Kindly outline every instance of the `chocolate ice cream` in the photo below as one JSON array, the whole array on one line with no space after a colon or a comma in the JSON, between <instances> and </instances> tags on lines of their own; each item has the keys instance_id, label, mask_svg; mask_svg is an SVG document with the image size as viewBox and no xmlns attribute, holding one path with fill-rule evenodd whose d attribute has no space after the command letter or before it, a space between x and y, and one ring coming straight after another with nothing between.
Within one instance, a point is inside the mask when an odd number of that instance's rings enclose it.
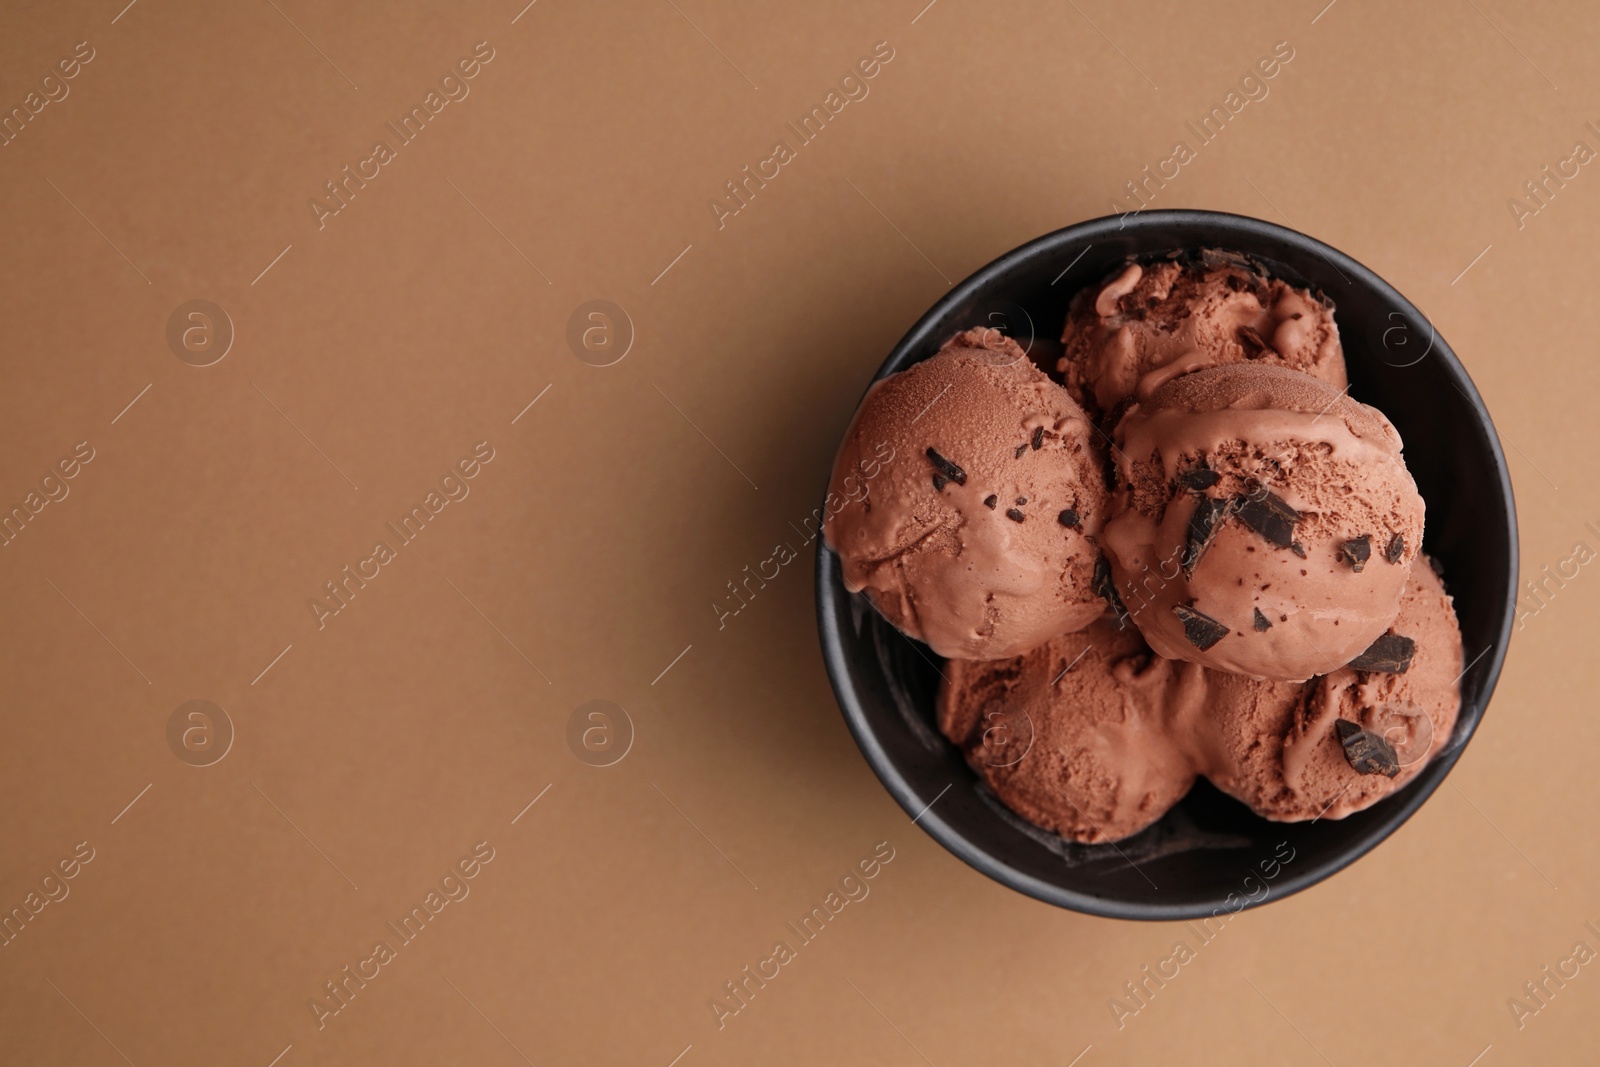
<instances>
[{"instance_id":1,"label":"chocolate ice cream","mask_svg":"<svg viewBox=\"0 0 1600 1067\"><path fill-rule=\"evenodd\" d=\"M1126 397L1142 398L1180 374L1210 366L1246 362L1285 366L1307 373L1340 390L1346 386L1345 365L1331 306L1307 292L1270 277L1242 257L1206 250L1194 264L1169 260L1129 265L1106 284L1079 294L1069 311L1062 338L1065 351L1057 366L1074 398L1093 413L1110 410Z\"/></svg>"},{"instance_id":2,"label":"chocolate ice cream","mask_svg":"<svg viewBox=\"0 0 1600 1067\"><path fill-rule=\"evenodd\" d=\"M1070 396L1030 362L1017 344L994 331L973 329L950 340L938 354L876 384L863 402L836 459L830 490L848 501L825 524L826 543L840 556L846 587L865 594L890 621L943 656L991 660L1016 655L1093 622L1105 605L1094 589L1097 535L1106 517L1107 494L1088 419Z\"/></svg>"},{"instance_id":3,"label":"chocolate ice cream","mask_svg":"<svg viewBox=\"0 0 1600 1067\"><path fill-rule=\"evenodd\" d=\"M1254 677L1298 681L1339 669L1364 651L1393 622L1404 583L1421 544L1424 506L1401 455L1401 439L1384 415L1310 376L1282 366L1244 363L1197 371L1172 380L1126 414L1115 430L1117 493L1103 539L1122 602L1156 653Z\"/></svg>"},{"instance_id":4,"label":"chocolate ice cream","mask_svg":"<svg viewBox=\"0 0 1600 1067\"><path fill-rule=\"evenodd\" d=\"M1190 790L1199 758L1182 732L1170 729L1175 720L1193 724L1204 705L1204 673L1200 666L1154 657L1136 631L1106 619L1082 632L1060 636L1019 658L983 663L947 662L939 705L939 725L1002 803L1035 824L1083 843L1116 842L1154 823Z\"/></svg>"},{"instance_id":5,"label":"chocolate ice cream","mask_svg":"<svg viewBox=\"0 0 1600 1067\"><path fill-rule=\"evenodd\" d=\"M1115 842L1155 824L1202 775L1264 817L1282 822L1345 817L1398 790L1447 744L1460 709L1461 637L1450 598L1421 550L1425 511L1394 427L1381 412L1348 397L1344 360L1331 306L1238 256L1211 252L1134 266L1075 299L1066 321L1058 386L995 330L970 330L951 339L937 355L874 386L858 411L835 464L829 498L846 500L824 526L850 591L862 591L893 624L945 656L938 725L1000 801L1031 823L1083 844Z\"/></svg>"},{"instance_id":6,"label":"chocolate ice cream","mask_svg":"<svg viewBox=\"0 0 1600 1067\"><path fill-rule=\"evenodd\" d=\"M1284 821L1342 817L1365 808L1405 785L1448 743L1460 706L1459 681L1463 664L1462 642L1451 600L1425 557L1416 562L1403 593L1398 617L1376 653L1357 661L1371 668L1348 667L1306 684L1254 680L1238 675L1207 671L1211 710L1203 720L1210 737L1201 771L1220 789L1242 801L1265 818Z\"/></svg>"}]
</instances>

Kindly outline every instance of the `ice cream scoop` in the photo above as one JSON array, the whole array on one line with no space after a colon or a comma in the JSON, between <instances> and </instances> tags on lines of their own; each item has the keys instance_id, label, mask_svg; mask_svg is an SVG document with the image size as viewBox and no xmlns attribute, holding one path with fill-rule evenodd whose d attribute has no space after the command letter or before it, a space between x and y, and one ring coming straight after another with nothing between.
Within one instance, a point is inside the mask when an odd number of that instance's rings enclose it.
<instances>
[{"instance_id":1,"label":"ice cream scoop","mask_svg":"<svg viewBox=\"0 0 1600 1067\"><path fill-rule=\"evenodd\" d=\"M1346 386L1345 364L1331 305L1318 297L1273 278L1242 256L1207 250L1190 263L1171 260L1129 264L1103 285L1086 290L1075 299L1066 320L1058 369L1074 398L1092 412L1109 411L1127 397L1143 398L1176 375L1210 366L1246 362L1279 365L1305 372L1341 390Z\"/></svg>"},{"instance_id":2,"label":"ice cream scoop","mask_svg":"<svg viewBox=\"0 0 1600 1067\"><path fill-rule=\"evenodd\" d=\"M1421 539L1425 507L1404 461L1400 437L1382 413L1305 374L1279 365L1237 364L1196 371L1168 382L1126 413L1114 432L1117 488L1103 541L1121 601L1156 653L1258 678L1298 681L1336 670L1362 654L1391 624Z\"/></svg>"},{"instance_id":3,"label":"ice cream scoop","mask_svg":"<svg viewBox=\"0 0 1600 1067\"><path fill-rule=\"evenodd\" d=\"M1344 668L1306 684L1259 680L1207 671L1210 709L1203 722L1208 735L1202 771L1219 789L1246 803L1261 816L1280 821L1341 817L1365 808L1403 786L1448 743L1460 706L1459 682L1463 663L1462 642L1452 602L1426 557L1415 564L1402 596L1399 614L1378 653L1363 661L1372 669Z\"/></svg>"},{"instance_id":4,"label":"ice cream scoop","mask_svg":"<svg viewBox=\"0 0 1600 1067\"><path fill-rule=\"evenodd\" d=\"M877 383L863 401L837 455L829 495L844 502L825 522L826 542L840 557L846 588L863 592L892 623L945 657L995 659L1018 655L1061 633L1082 629L1102 613L1105 604L1095 590L1096 537L1107 515L1107 489L1090 436L1096 432L1071 396L1031 363L1018 345L991 329L960 333L932 357Z\"/></svg>"},{"instance_id":5,"label":"ice cream scoop","mask_svg":"<svg viewBox=\"0 0 1600 1067\"><path fill-rule=\"evenodd\" d=\"M997 662L947 662L939 703L939 724L1000 801L1030 822L1082 843L1118 841L1154 823L1190 790L1201 758L1188 731L1173 731L1172 722L1194 723L1204 704L1204 671L1196 665L1154 657L1134 629L1104 618L1083 632L1060 636L1021 657Z\"/></svg>"}]
</instances>

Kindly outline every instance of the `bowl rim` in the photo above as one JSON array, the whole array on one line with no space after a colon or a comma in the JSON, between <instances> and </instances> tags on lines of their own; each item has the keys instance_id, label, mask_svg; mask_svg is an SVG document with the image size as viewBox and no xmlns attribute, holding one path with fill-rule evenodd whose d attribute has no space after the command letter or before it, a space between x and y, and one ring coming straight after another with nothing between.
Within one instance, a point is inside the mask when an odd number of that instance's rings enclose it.
<instances>
[{"instance_id":1,"label":"bowl rim","mask_svg":"<svg viewBox=\"0 0 1600 1067\"><path fill-rule=\"evenodd\" d=\"M1450 345L1434 330L1434 353L1467 402L1492 459L1498 492L1506 501L1509 580L1499 628L1491 647L1480 701L1463 709L1456 726L1457 739L1407 785L1407 795L1382 805L1381 815L1361 840L1318 861L1287 870L1258 901L1243 897L1241 906L1178 904L1131 902L1064 889L1013 867L945 821L935 809L940 796L925 799L902 773L879 740L858 695L849 684L837 602L843 593L837 556L817 537L816 598L823 658L831 686L849 730L875 774L916 825L968 865L1005 886L1043 902L1090 915L1126 920L1181 921L1246 910L1296 894L1334 875L1383 843L1429 799L1461 757L1486 712L1501 672L1513 630L1519 575L1518 520L1506 457L1484 401ZM1337 249L1296 230L1253 217L1202 209L1165 209L1088 219L1037 237L995 258L949 289L896 343L872 379L874 383L908 365L913 352L929 349L930 336L954 307L976 296L1016 266L1034 258L1060 253L1064 247L1126 230L1220 226L1250 237L1279 241L1317 255L1424 323L1432 321L1376 272Z\"/></svg>"}]
</instances>

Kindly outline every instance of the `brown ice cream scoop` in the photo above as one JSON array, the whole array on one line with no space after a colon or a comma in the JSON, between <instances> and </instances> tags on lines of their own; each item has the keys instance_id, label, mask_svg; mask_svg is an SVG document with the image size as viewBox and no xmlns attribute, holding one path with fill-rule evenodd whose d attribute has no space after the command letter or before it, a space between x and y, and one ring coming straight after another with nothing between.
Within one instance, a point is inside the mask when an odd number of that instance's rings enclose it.
<instances>
[{"instance_id":1,"label":"brown ice cream scoop","mask_svg":"<svg viewBox=\"0 0 1600 1067\"><path fill-rule=\"evenodd\" d=\"M1021 657L999 662L947 662L939 703L939 724L1002 803L1030 822L1082 843L1116 842L1153 824L1187 793L1194 780L1199 759L1191 731L1170 729L1174 719L1193 724L1204 703L1203 669L1153 656L1136 631L1107 618L1081 632L1060 636Z\"/></svg>"},{"instance_id":2,"label":"brown ice cream scoop","mask_svg":"<svg viewBox=\"0 0 1600 1067\"><path fill-rule=\"evenodd\" d=\"M1049 380L1014 342L992 330L972 330L956 336L933 357L878 383L864 400L835 460L824 532L827 543L839 556L847 589L862 591L894 625L946 657L993 660L1020 654L1061 633L1082 629L1102 613L1104 602L1094 590L1095 538L1106 518L1107 494L1088 419L1063 388Z\"/></svg>"},{"instance_id":3,"label":"brown ice cream scoop","mask_svg":"<svg viewBox=\"0 0 1600 1067\"><path fill-rule=\"evenodd\" d=\"M1202 722L1207 735L1201 770L1220 790L1242 801L1265 818L1286 821L1342 817L1365 808L1405 785L1448 743L1460 706L1459 681L1463 664L1462 642L1452 602L1426 558L1420 558L1410 574L1390 636L1407 654L1373 662L1374 670L1344 668L1306 684L1266 681L1207 671L1210 709Z\"/></svg>"},{"instance_id":4,"label":"brown ice cream scoop","mask_svg":"<svg viewBox=\"0 0 1600 1067\"><path fill-rule=\"evenodd\" d=\"M1258 678L1298 681L1336 670L1365 652L1392 622L1423 533L1424 505L1403 459L1399 435L1382 413L1303 373L1279 365L1239 364L1202 370L1171 380L1125 414L1114 432L1117 488L1102 541L1122 602L1156 653Z\"/></svg>"},{"instance_id":5,"label":"brown ice cream scoop","mask_svg":"<svg viewBox=\"0 0 1600 1067\"><path fill-rule=\"evenodd\" d=\"M1057 365L1071 394L1093 414L1109 411L1127 397L1143 399L1171 377L1205 367L1248 362L1289 367L1307 373L1341 390L1347 385L1345 365L1332 307L1306 291L1268 277L1241 256L1207 250L1193 264L1168 261L1129 265L1104 285L1081 292L1070 309L1063 332L1064 353Z\"/></svg>"}]
</instances>

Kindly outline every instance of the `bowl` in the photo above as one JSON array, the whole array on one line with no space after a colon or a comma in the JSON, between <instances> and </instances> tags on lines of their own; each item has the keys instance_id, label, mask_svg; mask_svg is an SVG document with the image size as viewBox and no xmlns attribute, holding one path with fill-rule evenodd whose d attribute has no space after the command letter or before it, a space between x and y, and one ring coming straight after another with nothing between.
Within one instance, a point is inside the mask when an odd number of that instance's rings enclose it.
<instances>
[{"instance_id":1,"label":"bowl","mask_svg":"<svg viewBox=\"0 0 1600 1067\"><path fill-rule=\"evenodd\" d=\"M859 595L845 591L838 557L818 539L817 601L823 657L844 718L869 764L913 822L969 865L1005 885L1052 905L1120 919L1225 921L1230 915L1313 886L1372 850L1411 816L1448 775L1482 718L1503 663L1515 614L1518 533L1508 468L1489 414L1461 363L1424 315L1372 270L1313 238L1262 220L1211 211L1171 210L1101 218L1066 227L1008 252L955 286L894 346L875 381L929 357L955 332L992 325L1012 336L1051 372L1070 299L1129 261L1209 248L1243 253L1292 284L1323 292L1334 302L1353 397L1382 410L1402 435L1408 464L1427 506L1424 550L1438 559L1457 610L1465 647L1461 710L1452 736L1414 780L1376 805L1342 819L1282 824L1263 819L1202 781L1162 819L1136 836L1111 844L1081 845L1033 826L999 804L937 728L934 710L942 660L925 646L900 634Z\"/></svg>"}]
</instances>

